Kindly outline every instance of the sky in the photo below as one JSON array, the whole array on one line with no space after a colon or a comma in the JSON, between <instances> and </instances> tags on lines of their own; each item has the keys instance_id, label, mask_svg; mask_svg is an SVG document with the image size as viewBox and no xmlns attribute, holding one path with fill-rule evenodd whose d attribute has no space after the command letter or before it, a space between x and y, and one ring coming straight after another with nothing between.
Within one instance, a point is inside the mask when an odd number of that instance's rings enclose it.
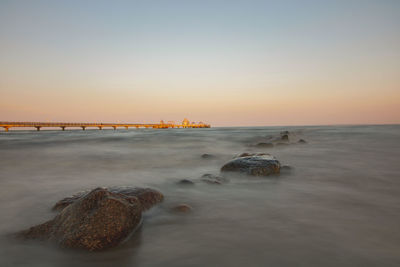
<instances>
[{"instance_id":1,"label":"sky","mask_svg":"<svg viewBox=\"0 0 400 267\"><path fill-rule=\"evenodd\" d=\"M338 124L381 124L400 123L400 1L393 0L359 1L286 1L185 0L107 1L96 0L40 1L0 0L0 121L115 122L148 123L161 121L182 121L186 116L191 121L203 121L215 126L325 125Z\"/></svg>"}]
</instances>

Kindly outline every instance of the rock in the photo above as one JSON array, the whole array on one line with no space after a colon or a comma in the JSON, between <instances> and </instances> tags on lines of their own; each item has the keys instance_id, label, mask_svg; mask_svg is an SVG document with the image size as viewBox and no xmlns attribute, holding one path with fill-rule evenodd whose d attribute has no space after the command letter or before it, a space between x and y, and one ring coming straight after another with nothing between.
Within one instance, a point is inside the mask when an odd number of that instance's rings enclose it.
<instances>
[{"instance_id":1,"label":"rock","mask_svg":"<svg viewBox=\"0 0 400 267\"><path fill-rule=\"evenodd\" d=\"M283 165L285 166L281 166L280 171L280 173L290 173L292 171L292 167L291 167L287 165Z\"/></svg>"},{"instance_id":2,"label":"rock","mask_svg":"<svg viewBox=\"0 0 400 267\"><path fill-rule=\"evenodd\" d=\"M259 143L255 146L257 147L262 148L270 148L274 146L272 143Z\"/></svg>"},{"instance_id":3,"label":"rock","mask_svg":"<svg viewBox=\"0 0 400 267\"><path fill-rule=\"evenodd\" d=\"M183 213L187 213L191 211L192 211L192 207L186 204L180 204L172 208L172 211Z\"/></svg>"},{"instance_id":4,"label":"rock","mask_svg":"<svg viewBox=\"0 0 400 267\"><path fill-rule=\"evenodd\" d=\"M215 184L220 185L223 184L219 181L214 179L205 178L202 178L201 181L202 181L209 184Z\"/></svg>"},{"instance_id":5,"label":"rock","mask_svg":"<svg viewBox=\"0 0 400 267\"><path fill-rule=\"evenodd\" d=\"M178 180L178 184L183 185L194 185L194 182L190 180L186 179L183 179L179 181Z\"/></svg>"},{"instance_id":6,"label":"rock","mask_svg":"<svg viewBox=\"0 0 400 267\"><path fill-rule=\"evenodd\" d=\"M280 170L280 165L279 161L270 155L259 155L253 156L240 157L232 160L227 163L221 168L221 172L234 172L245 173L249 175L258 176L267 176L273 174L279 174Z\"/></svg>"},{"instance_id":7,"label":"rock","mask_svg":"<svg viewBox=\"0 0 400 267\"><path fill-rule=\"evenodd\" d=\"M112 193L122 194L128 197L137 197L141 204L144 211L150 208L154 205L162 201L163 200L163 196L159 191L149 188L124 187L123 187L112 187L108 188L103 188ZM53 206L52 210L62 210L67 206L73 203L91 191L81 191L70 197L65 198L59 201Z\"/></svg>"},{"instance_id":8,"label":"rock","mask_svg":"<svg viewBox=\"0 0 400 267\"><path fill-rule=\"evenodd\" d=\"M201 157L204 159L210 159L215 158L215 156L210 154L203 154Z\"/></svg>"},{"instance_id":9,"label":"rock","mask_svg":"<svg viewBox=\"0 0 400 267\"><path fill-rule=\"evenodd\" d=\"M282 167L281 165L281 171L286 170L291 170L292 168L291 167L287 165L283 165Z\"/></svg>"},{"instance_id":10,"label":"rock","mask_svg":"<svg viewBox=\"0 0 400 267\"><path fill-rule=\"evenodd\" d=\"M287 141L288 142L289 141L289 137L288 134L285 134L281 136L281 140L283 141Z\"/></svg>"},{"instance_id":11,"label":"rock","mask_svg":"<svg viewBox=\"0 0 400 267\"><path fill-rule=\"evenodd\" d=\"M113 192L103 188L97 188L80 197L75 199L68 205L52 220L17 233L17 237L27 239L35 239L46 240L56 242L59 246L69 248L78 248L93 251L98 251L117 246L131 235L139 226L141 222L142 204L138 197Z\"/></svg>"},{"instance_id":12,"label":"rock","mask_svg":"<svg viewBox=\"0 0 400 267\"><path fill-rule=\"evenodd\" d=\"M301 139L297 142L301 144L306 144L307 142L305 140Z\"/></svg>"},{"instance_id":13,"label":"rock","mask_svg":"<svg viewBox=\"0 0 400 267\"><path fill-rule=\"evenodd\" d=\"M219 185L223 183L228 182L228 179L225 178L217 175L209 174L205 174L201 177L201 181L211 184L217 184Z\"/></svg>"}]
</instances>

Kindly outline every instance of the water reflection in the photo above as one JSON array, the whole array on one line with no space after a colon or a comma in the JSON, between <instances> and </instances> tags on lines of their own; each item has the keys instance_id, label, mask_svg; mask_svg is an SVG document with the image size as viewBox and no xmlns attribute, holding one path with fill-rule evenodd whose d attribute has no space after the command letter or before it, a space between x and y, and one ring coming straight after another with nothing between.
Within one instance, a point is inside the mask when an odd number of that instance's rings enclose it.
<instances>
[{"instance_id":1,"label":"water reflection","mask_svg":"<svg viewBox=\"0 0 400 267\"><path fill-rule=\"evenodd\" d=\"M400 126L344 126L343 127L247 128L174 129L162 131L144 130L121 131L49 132L43 131L39 133L14 132L0 133L0 210L2 217L0 224L1 266L237 266L398 266L400 262L400 214L400 168L398 161L400 154ZM100 253L64 250L39 242L20 242L8 238L7 234L46 221L56 215L50 209L56 201L75 192L100 186L115 186L119 185L146 186L160 190L166 195L165 202L144 214L144 222L140 231L127 243L117 248ZM229 182L217 186L198 182L192 187L182 187L175 183L181 179L197 180L205 173L218 174L222 164L241 152L265 152L273 154L283 163L293 167L292 171L272 179L259 179L229 176ZM279 134L283 130L290 130L296 138L305 138L308 145L291 145L284 148L257 148L249 145ZM183 215L170 212L170 207L182 203L189 204L193 209L192 213ZM200 157L205 153L215 155L211 161Z\"/></svg>"}]
</instances>

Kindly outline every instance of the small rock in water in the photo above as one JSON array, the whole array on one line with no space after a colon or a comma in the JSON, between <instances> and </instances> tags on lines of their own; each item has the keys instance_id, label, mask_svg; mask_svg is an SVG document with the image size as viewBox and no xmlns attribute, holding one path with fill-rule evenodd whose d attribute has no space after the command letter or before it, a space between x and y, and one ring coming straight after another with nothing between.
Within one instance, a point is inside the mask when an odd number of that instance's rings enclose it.
<instances>
[{"instance_id":1,"label":"small rock in water","mask_svg":"<svg viewBox=\"0 0 400 267\"><path fill-rule=\"evenodd\" d=\"M20 232L16 234L18 238L46 240L56 242L59 246L69 248L78 248L93 251L98 251L117 246L131 235L138 227L141 224L142 204L138 197L112 192L104 188L97 188L76 199L62 210L55 218L49 221Z\"/></svg>"},{"instance_id":2,"label":"small rock in water","mask_svg":"<svg viewBox=\"0 0 400 267\"><path fill-rule=\"evenodd\" d=\"M188 179L183 179L179 181L178 180L178 184L183 185L194 185L194 182Z\"/></svg>"},{"instance_id":3,"label":"small rock in water","mask_svg":"<svg viewBox=\"0 0 400 267\"><path fill-rule=\"evenodd\" d=\"M280 170L280 165L279 161L270 155L259 155L253 156L240 157L232 160L225 164L221 169L222 172L234 172L245 173L249 175L258 176L267 176L273 174L279 174Z\"/></svg>"},{"instance_id":4,"label":"small rock in water","mask_svg":"<svg viewBox=\"0 0 400 267\"><path fill-rule=\"evenodd\" d=\"M307 143L305 140L301 139L298 141L298 143L305 144Z\"/></svg>"},{"instance_id":5,"label":"small rock in water","mask_svg":"<svg viewBox=\"0 0 400 267\"><path fill-rule=\"evenodd\" d=\"M281 136L281 140L284 141L289 141L289 137L288 134L285 134Z\"/></svg>"},{"instance_id":6,"label":"small rock in water","mask_svg":"<svg viewBox=\"0 0 400 267\"><path fill-rule=\"evenodd\" d=\"M269 148L273 147L273 144L271 143L259 143L255 146L261 148Z\"/></svg>"},{"instance_id":7,"label":"small rock in water","mask_svg":"<svg viewBox=\"0 0 400 267\"><path fill-rule=\"evenodd\" d=\"M210 159L215 158L215 156L210 154L203 154L201 157L204 159Z\"/></svg>"},{"instance_id":8,"label":"small rock in water","mask_svg":"<svg viewBox=\"0 0 400 267\"><path fill-rule=\"evenodd\" d=\"M211 184L217 184L219 185L223 183L228 182L228 179L225 178L217 175L209 174L205 174L201 177L201 181Z\"/></svg>"},{"instance_id":9,"label":"small rock in water","mask_svg":"<svg viewBox=\"0 0 400 267\"><path fill-rule=\"evenodd\" d=\"M172 208L173 211L183 213L187 213L191 211L192 211L192 207L186 204L180 204Z\"/></svg>"},{"instance_id":10,"label":"small rock in water","mask_svg":"<svg viewBox=\"0 0 400 267\"><path fill-rule=\"evenodd\" d=\"M202 178L201 181L202 181L209 184L214 184L221 185L222 183L220 181L212 179L206 178Z\"/></svg>"},{"instance_id":11,"label":"small rock in water","mask_svg":"<svg viewBox=\"0 0 400 267\"><path fill-rule=\"evenodd\" d=\"M291 172L292 169L293 168L287 165L283 165L285 166L281 166L280 170L281 174L283 172Z\"/></svg>"}]
</instances>

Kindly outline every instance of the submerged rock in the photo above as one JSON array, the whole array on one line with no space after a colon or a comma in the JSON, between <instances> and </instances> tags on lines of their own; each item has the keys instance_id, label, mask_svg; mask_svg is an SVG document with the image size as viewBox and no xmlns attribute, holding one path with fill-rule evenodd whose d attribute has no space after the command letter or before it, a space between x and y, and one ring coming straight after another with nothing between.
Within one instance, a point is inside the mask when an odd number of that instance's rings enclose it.
<instances>
[{"instance_id":1,"label":"submerged rock","mask_svg":"<svg viewBox=\"0 0 400 267\"><path fill-rule=\"evenodd\" d=\"M215 156L210 154L202 154L201 158L202 157L204 159L210 159L215 158Z\"/></svg>"},{"instance_id":2,"label":"submerged rock","mask_svg":"<svg viewBox=\"0 0 400 267\"><path fill-rule=\"evenodd\" d=\"M285 134L281 136L281 140L284 141L288 142L289 140L289 135L287 134Z\"/></svg>"},{"instance_id":3,"label":"submerged rock","mask_svg":"<svg viewBox=\"0 0 400 267\"><path fill-rule=\"evenodd\" d=\"M204 174L201 178L200 180L207 183L212 184L217 184L219 185L223 183L228 182L228 179L225 178L217 175L211 174Z\"/></svg>"},{"instance_id":4,"label":"submerged rock","mask_svg":"<svg viewBox=\"0 0 400 267\"><path fill-rule=\"evenodd\" d=\"M301 139L297 142L301 144L306 144L307 142L303 139Z\"/></svg>"},{"instance_id":5,"label":"submerged rock","mask_svg":"<svg viewBox=\"0 0 400 267\"><path fill-rule=\"evenodd\" d=\"M249 175L258 176L267 176L273 174L279 174L280 170L280 165L279 161L270 155L258 155L256 156L251 156L239 157L228 162L221 168L221 172L234 172L245 173Z\"/></svg>"},{"instance_id":6,"label":"submerged rock","mask_svg":"<svg viewBox=\"0 0 400 267\"><path fill-rule=\"evenodd\" d=\"M286 174L284 173L288 174L291 173L292 169L292 167L287 165L283 165L285 166L281 166L280 171L281 174Z\"/></svg>"},{"instance_id":7,"label":"submerged rock","mask_svg":"<svg viewBox=\"0 0 400 267\"><path fill-rule=\"evenodd\" d=\"M179 181L178 180L178 184L183 185L194 185L194 182L188 179L183 179Z\"/></svg>"},{"instance_id":8,"label":"submerged rock","mask_svg":"<svg viewBox=\"0 0 400 267\"><path fill-rule=\"evenodd\" d=\"M187 213L191 211L192 211L192 207L186 204L180 204L172 208L172 211L183 213Z\"/></svg>"},{"instance_id":9,"label":"submerged rock","mask_svg":"<svg viewBox=\"0 0 400 267\"><path fill-rule=\"evenodd\" d=\"M274 146L272 143L268 142L269 143L265 143L261 142L263 143L259 143L255 146L261 148L270 148Z\"/></svg>"},{"instance_id":10,"label":"submerged rock","mask_svg":"<svg viewBox=\"0 0 400 267\"><path fill-rule=\"evenodd\" d=\"M280 170L282 171L286 170L284 171L289 171L293 168L287 165L283 165L283 167L282 165Z\"/></svg>"},{"instance_id":11,"label":"submerged rock","mask_svg":"<svg viewBox=\"0 0 400 267\"><path fill-rule=\"evenodd\" d=\"M131 196L121 193L112 192L104 188L97 188L75 199L68 205L52 220L17 233L17 237L27 239L37 239L55 242L61 247L85 249L92 251L102 250L116 246L126 239L137 229L141 222L141 214L143 209L143 205L138 196ZM147 202L148 198L148 192L141 195Z\"/></svg>"},{"instance_id":12,"label":"submerged rock","mask_svg":"<svg viewBox=\"0 0 400 267\"><path fill-rule=\"evenodd\" d=\"M141 205L142 210L146 210L150 208L154 205L162 201L164 196L158 191L150 188L125 187L111 187L109 188L102 188L112 193L118 194L122 194L128 197L137 197ZM81 191L70 197L65 198L59 201L53 206L53 210L61 210L78 200L90 192L91 191Z\"/></svg>"}]
</instances>

